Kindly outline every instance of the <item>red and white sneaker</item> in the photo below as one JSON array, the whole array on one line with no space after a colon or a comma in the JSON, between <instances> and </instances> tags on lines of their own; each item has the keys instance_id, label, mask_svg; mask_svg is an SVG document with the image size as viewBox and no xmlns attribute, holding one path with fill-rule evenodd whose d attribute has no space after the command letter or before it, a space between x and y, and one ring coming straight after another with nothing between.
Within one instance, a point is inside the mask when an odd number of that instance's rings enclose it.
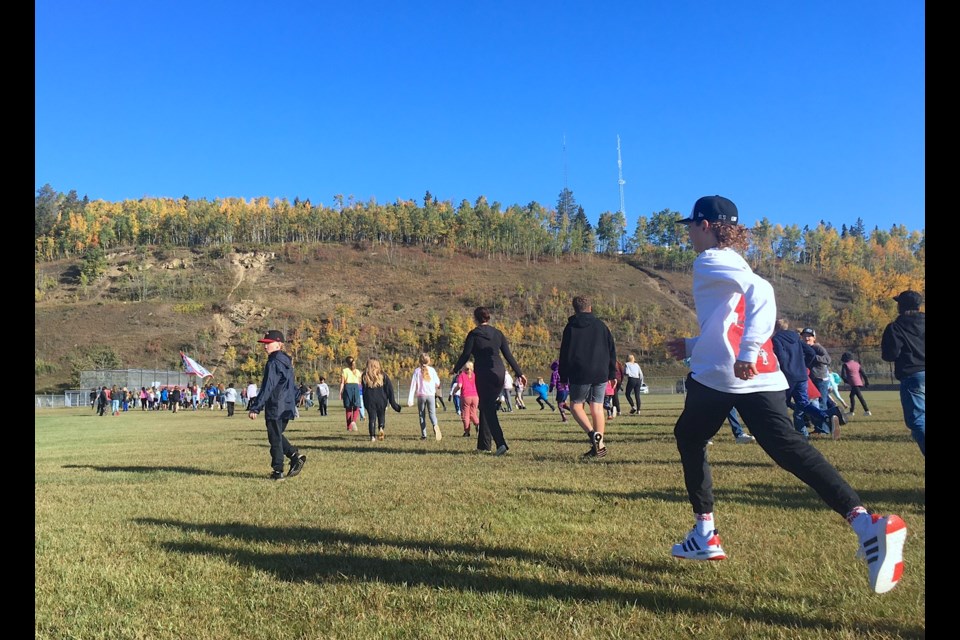
<instances>
[{"instance_id":1,"label":"red and white sneaker","mask_svg":"<svg viewBox=\"0 0 960 640\"><path fill-rule=\"evenodd\" d=\"M882 516L871 514L872 522L866 534L861 537L857 556L868 564L870 588L877 593L884 593L893 589L901 578L903 571L903 551L907 530L905 522L897 515Z\"/></svg>"},{"instance_id":2,"label":"red and white sneaker","mask_svg":"<svg viewBox=\"0 0 960 640\"><path fill-rule=\"evenodd\" d=\"M713 530L706 536L700 536L693 527L683 542L673 545L672 554L675 558L698 560L721 560L726 559L726 555L722 548L720 539L717 530Z\"/></svg>"}]
</instances>

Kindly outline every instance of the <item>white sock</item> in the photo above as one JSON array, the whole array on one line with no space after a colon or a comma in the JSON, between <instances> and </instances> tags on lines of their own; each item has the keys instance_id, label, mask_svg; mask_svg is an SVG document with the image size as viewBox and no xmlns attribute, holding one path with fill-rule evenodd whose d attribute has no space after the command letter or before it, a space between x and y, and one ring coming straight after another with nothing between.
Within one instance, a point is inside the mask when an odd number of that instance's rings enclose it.
<instances>
[{"instance_id":1,"label":"white sock","mask_svg":"<svg viewBox=\"0 0 960 640\"><path fill-rule=\"evenodd\" d=\"M860 538L864 538L870 531L869 527L873 522L872 516L867 511L864 507L860 506L854 508L847 516L848 522Z\"/></svg>"},{"instance_id":2,"label":"white sock","mask_svg":"<svg viewBox=\"0 0 960 640\"><path fill-rule=\"evenodd\" d=\"M699 514L695 514L696 521L695 528L698 535L703 536L707 536L715 529L713 513Z\"/></svg>"}]
</instances>

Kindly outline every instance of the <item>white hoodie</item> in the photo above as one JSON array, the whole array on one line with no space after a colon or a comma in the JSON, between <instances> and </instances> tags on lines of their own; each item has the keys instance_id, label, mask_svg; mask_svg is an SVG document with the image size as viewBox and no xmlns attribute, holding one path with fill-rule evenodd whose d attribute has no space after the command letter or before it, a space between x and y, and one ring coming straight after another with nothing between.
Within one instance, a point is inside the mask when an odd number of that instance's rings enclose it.
<instances>
[{"instance_id":1,"label":"white hoodie","mask_svg":"<svg viewBox=\"0 0 960 640\"><path fill-rule=\"evenodd\" d=\"M436 396L440 383L440 379L436 371L433 367L428 365L427 368L429 374L430 380L425 380L422 375L419 365L414 371L411 381L408 399L408 406L412 406L415 397L419 397L432 398Z\"/></svg>"},{"instance_id":2,"label":"white hoodie","mask_svg":"<svg viewBox=\"0 0 960 640\"><path fill-rule=\"evenodd\" d=\"M691 374L696 381L718 391L737 394L785 390L789 387L773 351L771 340L777 313L773 288L767 281L753 273L746 261L735 250L714 248L703 251L694 261L693 276L693 291L700 333L698 337L686 338L686 352L690 357ZM756 363L758 374L748 381L735 377L733 367L736 360Z\"/></svg>"}]
</instances>

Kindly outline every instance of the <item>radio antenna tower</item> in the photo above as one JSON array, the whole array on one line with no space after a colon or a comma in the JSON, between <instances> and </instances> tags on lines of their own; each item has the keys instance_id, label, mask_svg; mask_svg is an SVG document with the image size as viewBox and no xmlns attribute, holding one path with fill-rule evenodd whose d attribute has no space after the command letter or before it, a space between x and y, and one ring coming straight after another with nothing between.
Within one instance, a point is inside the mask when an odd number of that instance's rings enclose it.
<instances>
[{"instance_id":1,"label":"radio antenna tower","mask_svg":"<svg viewBox=\"0 0 960 640\"><path fill-rule=\"evenodd\" d=\"M567 176L567 162L566 147L565 132L562 137L562 146L563 168L563 177L564 189L566 190L568 185Z\"/></svg>"},{"instance_id":2,"label":"radio antenna tower","mask_svg":"<svg viewBox=\"0 0 960 640\"><path fill-rule=\"evenodd\" d=\"M625 180L623 179L622 168L622 164L620 142L620 138L617 134L618 172L618 179L620 203L620 212L625 218L624 189Z\"/></svg>"}]
</instances>

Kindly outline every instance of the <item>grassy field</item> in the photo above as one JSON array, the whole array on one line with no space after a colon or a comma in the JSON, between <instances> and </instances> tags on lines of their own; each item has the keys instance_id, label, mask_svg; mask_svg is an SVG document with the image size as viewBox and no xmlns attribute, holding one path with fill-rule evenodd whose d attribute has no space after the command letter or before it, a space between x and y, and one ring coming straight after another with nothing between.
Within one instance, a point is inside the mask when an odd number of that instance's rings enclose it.
<instances>
[{"instance_id":1,"label":"grassy field","mask_svg":"<svg viewBox=\"0 0 960 640\"><path fill-rule=\"evenodd\" d=\"M899 513L908 524L905 576L892 592L878 596L868 589L865 565L855 559L856 535L810 490L771 462L757 445L735 445L726 424L709 450L717 499L717 523L729 559L707 563L675 560L669 552L693 524L671 431L683 399L673 395L644 396L641 416L621 416L607 425L609 456L586 464L578 459L588 446L580 429L528 400L528 410L501 415L511 450L502 458L475 452L475 439L466 439L451 405L439 415L444 439L420 441L415 409L389 414L386 440L370 443L365 423L349 434L336 407L323 419L313 410L291 424L286 434L309 458L301 475L282 482L269 481L269 455L263 421L217 411L132 413L99 417L90 409L39 410L35 414L35 637L96 639L497 638L925 638L925 463L903 423L896 392L866 392L873 414L849 423L840 441L814 441L874 511Z\"/></svg>"}]
</instances>

